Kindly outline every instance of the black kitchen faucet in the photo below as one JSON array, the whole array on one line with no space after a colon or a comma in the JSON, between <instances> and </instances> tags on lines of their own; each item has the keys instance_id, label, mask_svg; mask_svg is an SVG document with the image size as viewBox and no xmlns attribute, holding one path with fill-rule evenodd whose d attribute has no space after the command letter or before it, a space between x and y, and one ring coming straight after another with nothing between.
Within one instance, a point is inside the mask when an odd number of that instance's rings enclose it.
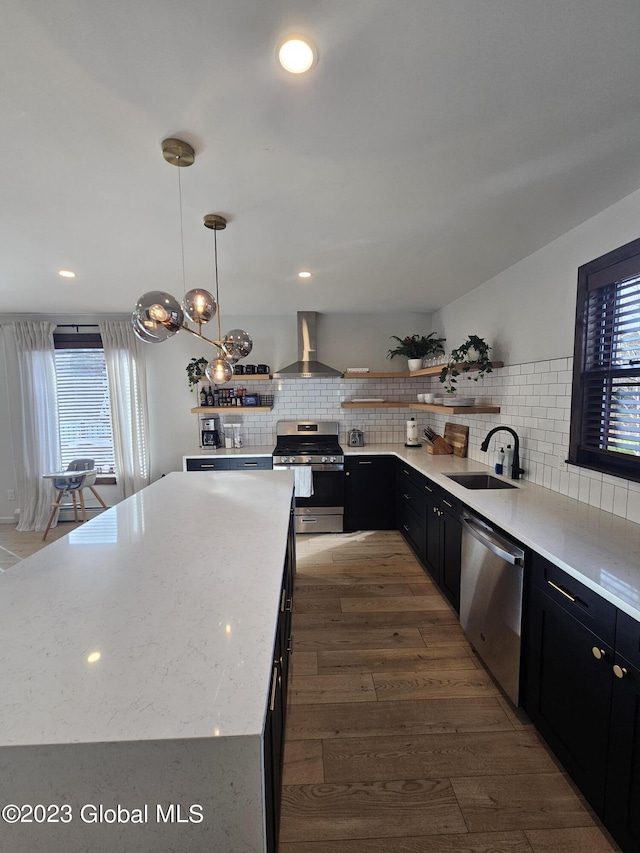
<instances>
[{"instance_id":1,"label":"black kitchen faucet","mask_svg":"<svg viewBox=\"0 0 640 853\"><path fill-rule=\"evenodd\" d=\"M524 469L520 468L519 457L519 438L516 432L511 428L507 426L498 426L489 431L482 443L480 449L485 453L488 449L490 438L497 432L502 431L508 431L514 438L514 448L511 478L514 479L519 479L524 472ZM508 475L508 471L504 473Z\"/></svg>"}]
</instances>

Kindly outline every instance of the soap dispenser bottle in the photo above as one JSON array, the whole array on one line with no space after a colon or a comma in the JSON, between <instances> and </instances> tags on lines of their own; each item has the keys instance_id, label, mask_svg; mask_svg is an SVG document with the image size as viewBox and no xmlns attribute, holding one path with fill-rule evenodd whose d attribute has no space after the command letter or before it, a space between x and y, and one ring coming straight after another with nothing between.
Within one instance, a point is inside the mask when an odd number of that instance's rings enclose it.
<instances>
[{"instance_id":1,"label":"soap dispenser bottle","mask_svg":"<svg viewBox=\"0 0 640 853\"><path fill-rule=\"evenodd\" d=\"M508 477L512 477L513 461L514 452L511 445L507 445L504 456L503 469L503 474Z\"/></svg>"},{"instance_id":2,"label":"soap dispenser bottle","mask_svg":"<svg viewBox=\"0 0 640 853\"><path fill-rule=\"evenodd\" d=\"M496 474L501 475L503 474L504 468L505 452L502 446L496 456L496 462L494 468Z\"/></svg>"}]
</instances>

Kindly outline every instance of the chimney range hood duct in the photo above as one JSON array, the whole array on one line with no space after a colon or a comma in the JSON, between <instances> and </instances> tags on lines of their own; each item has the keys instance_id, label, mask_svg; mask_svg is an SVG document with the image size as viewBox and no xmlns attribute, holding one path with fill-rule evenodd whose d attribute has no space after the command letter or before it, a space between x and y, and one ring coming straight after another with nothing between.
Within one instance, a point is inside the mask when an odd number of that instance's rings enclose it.
<instances>
[{"instance_id":1,"label":"chimney range hood duct","mask_svg":"<svg viewBox=\"0 0 640 853\"><path fill-rule=\"evenodd\" d=\"M273 374L274 378L295 378L338 377L342 376L342 372L326 365L316 360L317 350L317 312L297 312L298 342L298 360Z\"/></svg>"}]
</instances>

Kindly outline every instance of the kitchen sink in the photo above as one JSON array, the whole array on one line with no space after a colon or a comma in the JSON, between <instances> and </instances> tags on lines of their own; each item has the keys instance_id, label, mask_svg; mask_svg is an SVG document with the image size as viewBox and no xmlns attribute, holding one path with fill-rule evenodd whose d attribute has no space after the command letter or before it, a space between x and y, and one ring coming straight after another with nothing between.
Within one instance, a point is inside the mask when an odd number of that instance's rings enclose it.
<instances>
[{"instance_id":1,"label":"kitchen sink","mask_svg":"<svg viewBox=\"0 0 640 853\"><path fill-rule=\"evenodd\" d=\"M447 474L446 476L466 488L474 490L497 489L512 489L517 487L509 482L489 474L481 472L470 472L459 474Z\"/></svg>"}]
</instances>

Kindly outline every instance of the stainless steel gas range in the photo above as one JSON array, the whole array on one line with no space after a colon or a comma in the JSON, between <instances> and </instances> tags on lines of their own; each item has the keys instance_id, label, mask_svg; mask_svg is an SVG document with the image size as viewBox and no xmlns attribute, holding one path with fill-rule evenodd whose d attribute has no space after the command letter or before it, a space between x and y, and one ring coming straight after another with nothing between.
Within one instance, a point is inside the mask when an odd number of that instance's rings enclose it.
<instances>
[{"instance_id":1,"label":"stainless steel gas range","mask_svg":"<svg viewBox=\"0 0 640 853\"><path fill-rule=\"evenodd\" d=\"M295 532L342 532L344 511L344 453L338 441L340 425L336 422L319 422L306 420L293 422L279 421L276 428L277 442L273 454L273 469L294 469L296 481L295 518Z\"/></svg>"}]
</instances>

